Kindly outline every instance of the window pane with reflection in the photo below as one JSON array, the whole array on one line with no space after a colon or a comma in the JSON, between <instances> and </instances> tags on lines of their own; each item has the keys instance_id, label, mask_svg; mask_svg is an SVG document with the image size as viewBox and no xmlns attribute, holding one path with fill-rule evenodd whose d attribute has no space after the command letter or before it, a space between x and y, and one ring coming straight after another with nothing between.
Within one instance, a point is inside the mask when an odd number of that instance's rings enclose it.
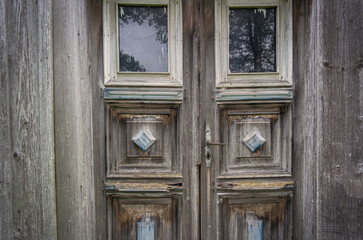
<instances>
[{"instance_id":1,"label":"window pane with reflection","mask_svg":"<svg viewBox=\"0 0 363 240\"><path fill-rule=\"evenodd\" d=\"M167 7L119 6L119 70L123 72L168 72L168 26Z\"/></svg>"},{"instance_id":2,"label":"window pane with reflection","mask_svg":"<svg viewBox=\"0 0 363 240\"><path fill-rule=\"evenodd\" d=\"M276 72L276 8L231 8L229 11L229 69L231 73L267 72Z\"/></svg>"}]
</instances>

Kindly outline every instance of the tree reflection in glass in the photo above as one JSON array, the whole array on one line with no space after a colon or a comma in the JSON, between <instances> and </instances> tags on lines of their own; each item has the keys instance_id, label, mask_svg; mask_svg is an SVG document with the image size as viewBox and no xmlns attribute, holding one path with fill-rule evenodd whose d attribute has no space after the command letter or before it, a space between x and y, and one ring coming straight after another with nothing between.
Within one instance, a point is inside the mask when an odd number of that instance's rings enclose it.
<instances>
[{"instance_id":1,"label":"tree reflection in glass","mask_svg":"<svg viewBox=\"0 0 363 240\"><path fill-rule=\"evenodd\" d=\"M276 8L266 8L262 9L252 8L231 8L229 11L229 69L231 73L265 72L276 72Z\"/></svg>"},{"instance_id":2,"label":"tree reflection in glass","mask_svg":"<svg viewBox=\"0 0 363 240\"><path fill-rule=\"evenodd\" d=\"M168 26L167 7L119 6L119 70L125 72L168 72Z\"/></svg>"}]
</instances>

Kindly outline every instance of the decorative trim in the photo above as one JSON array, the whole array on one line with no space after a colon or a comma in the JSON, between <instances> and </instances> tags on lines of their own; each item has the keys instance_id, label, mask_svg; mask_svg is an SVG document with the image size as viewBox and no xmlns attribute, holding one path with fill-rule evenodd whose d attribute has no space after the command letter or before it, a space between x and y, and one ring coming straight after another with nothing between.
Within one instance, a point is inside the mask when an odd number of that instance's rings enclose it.
<instances>
[{"instance_id":1,"label":"decorative trim","mask_svg":"<svg viewBox=\"0 0 363 240\"><path fill-rule=\"evenodd\" d=\"M104 188L108 193L127 192L167 192L178 191L182 191L183 189L182 187L168 184L154 182L142 183L129 183L109 182L105 184Z\"/></svg>"},{"instance_id":2,"label":"decorative trim","mask_svg":"<svg viewBox=\"0 0 363 240\"><path fill-rule=\"evenodd\" d=\"M252 131L242 139L245 144L253 153L257 151L266 141L261 135L258 131L258 130L255 129Z\"/></svg>"},{"instance_id":3,"label":"decorative trim","mask_svg":"<svg viewBox=\"0 0 363 240\"><path fill-rule=\"evenodd\" d=\"M217 91L216 96L216 100L219 104L231 101L267 101L272 100L284 102L291 102L293 98L293 90L290 88L283 89L281 88L265 89L261 89L235 89L225 90L225 89Z\"/></svg>"},{"instance_id":4,"label":"decorative trim","mask_svg":"<svg viewBox=\"0 0 363 240\"><path fill-rule=\"evenodd\" d=\"M263 190L261 191L270 190L275 190L292 189L295 182L291 181L241 181L239 182L225 182L218 184L218 189L222 189L241 190L239 191L248 190Z\"/></svg>"},{"instance_id":5,"label":"decorative trim","mask_svg":"<svg viewBox=\"0 0 363 240\"><path fill-rule=\"evenodd\" d=\"M116 100L120 101L127 100L134 100L142 102L142 101L149 100L153 101L160 100L164 101L171 102L181 103L183 99L183 89L175 88L177 89L171 88L152 89L150 88L104 88L104 97L105 101L112 101Z\"/></svg>"},{"instance_id":6,"label":"decorative trim","mask_svg":"<svg viewBox=\"0 0 363 240\"><path fill-rule=\"evenodd\" d=\"M156 140L156 139L149 131L145 130L144 130L140 132L136 135L136 136L132 138L133 141L141 150L145 151L149 149L153 144Z\"/></svg>"}]
</instances>

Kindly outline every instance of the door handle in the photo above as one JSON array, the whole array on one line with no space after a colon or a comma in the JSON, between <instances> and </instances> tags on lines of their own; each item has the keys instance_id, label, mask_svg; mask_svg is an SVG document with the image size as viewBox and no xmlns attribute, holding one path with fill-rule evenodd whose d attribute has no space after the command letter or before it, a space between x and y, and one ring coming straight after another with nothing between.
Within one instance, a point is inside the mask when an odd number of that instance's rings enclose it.
<instances>
[{"instance_id":1,"label":"door handle","mask_svg":"<svg viewBox=\"0 0 363 240\"><path fill-rule=\"evenodd\" d=\"M211 165L212 160L212 156L210 148L211 145L220 146L225 146L225 143L215 143L211 142L211 134L209 129L206 130L205 141L205 158L206 166L208 169Z\"/></svg>"}]
</instances>

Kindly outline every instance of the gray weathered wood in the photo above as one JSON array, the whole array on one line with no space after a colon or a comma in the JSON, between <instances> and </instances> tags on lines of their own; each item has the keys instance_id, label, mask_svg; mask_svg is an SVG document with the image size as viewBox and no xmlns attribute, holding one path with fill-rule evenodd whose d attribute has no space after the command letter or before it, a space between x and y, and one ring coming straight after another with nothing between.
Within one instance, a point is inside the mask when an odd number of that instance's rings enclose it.
<instances>
[{"instance_id":1,"label":"gray weathered wood","mask_svg":"<svg viewBox=\"0 0 363 240\"><path fill-rule=\"evenodd\" d=\"M53 116L52 25L52 2L47 0L41 0L36 2L26 1L0 1L0 40L1 63L0 73L1 77L0 90L0 217L0 239L56 239L55 190L55 180L53 138Z\"/></svg>"},{"instance_id":2,"label":"gray weathered wood","mask_svg":"<svg viewBox=\"0 0 363 240\"><path fill-rule=\"evenodd\" d=\"M294 4L294 44L296 47L294 53L294 72L295 92L293 126L293 174L296 180L296 185L294 193L294 203L295 207L294 216L294 238L299 239L313 239L316 232L316 218L315 211L316 197L314 192L316 188L316 162L317 158L316 154L317 150L315 144L317 136L314 128L316 124L316 109L313 107L316 102L315 92L317 81L317 69L314 67L319 66L314 57L317 52L316 42L318 39L316 25L316 4L310 1L296 1ZM311 58L306 57L311 55Z\"/></svg>"},{"instance_id":3,"label":"gray weathered wood","mask_svg":"<svg viewBox=\"0 0 363 240\"><path fill-rule=\"evenodd\" d=\"M24 1L2 1L0 5L0 77L0 239L56 239L57 229L59 239L106 239L106 197L103 188L106 171L105 128L106 110L103 97L102 1L54 1L41 0L36 2ZM294 208L293 226L282 230L287 237L293 228L293 239L359 239L363 234L361 222L362 210L363 167L362 156L363 129L362 122L363 109L362 30L362 1L321 0L317 1L295 0L294 5L294 89L293 110L293 175L296 181L293 206L288 202L287 212ZM183 224L175 230L178 237L185 239L223 239L219 228L223 206L228 207L226 203L218 205L216 193L217 188L225 188L214 181L220 173L215 161L209 170L204 163L204 134L206 126L210 128L213 142L221 140L220 125L220 110L213 98L215 85L214 32L214 1L183 0L183 74L185 91L182 103L177 111L177 144L180 148L176 157L181 164L181 174L168 182L176 183L184 177L181 206L177 207ZM56 136L57 203L58 229L55 220L55 183L53 141L54 128ZM248 178L245 174L225 179L226 186L245 186L237 178ZM221 146L213 146L212 152L218 161L221 151ZM288 196L289 191L275 192L273 197ZM244 193L243 198L255 197L253 190ZM234 101L228 99L220 107L225 108ZM277 174L275 178L289 178L286 174ZM55 94L55 110L53 116L53 89ZM262 175L251 176L256 179L267 176ZM263 193L258 197L265 198L269 196ZM55 71L53 88L53 66ZM55 129L52 123L55 115ZM288 147L282 151L288 154ZM239 99L241 104L245 99ZM284 129L285 122L280 127Z\"/></svg>"},{"instance_id":4,"label":"gray weathered wood","mask_svg":"<svg viewBox=\"0 0 363 240\"><path fill-rule=\"evenodd\" d=\"M362 118L363 107L362 92L363 81L362 68L362 1L296 1L294 6L295 32L294 73L295 84L293 158L294 173L297 181L295 194L294 235L295 239L360 239L363 235L361 216L363 215L362 195L363 183L362 161L363 157L362 146L363 139Z\"/></svg>"},{"instance_id":5,"label":"gray weathered wood","mask_svg":"<svg viewBox=\"0 0 363 240\"><path fill-rule=\"evenodd\" d=\"M180 146L179 156L182 162L182 173L185 179L183 185L185 189L185 195L183 199L183 214L182 239L188 239L195 240L200 239L201 234L200 227L200 207L202 203L200 201L200 187L199 183L200 175L200 167L202 159L202 147L201 138L204 134L204 130L201 126L200 111L200 88L201 80L198 66L200 54L199 50L200 48L199 32L200 16L199 14L200 2L196 0L183 1L182 11L183 15L183 77L185 92L184 100L180 108L180 125L178 131L180 134L180 138L178 142Z\"/></svg>"},{"instance_id":6,"label":"gray weathered wood","mask_svg":"<svg viewBox=\"0 0 363 240\"><path fill-rule=\"evenodd\" d=\"M102 93L100 83L102 75L102 48L101 35L102 11L101 4L96 1L56 1L53 6L54 40L54 72L55 94L55 138L57 197L57 211L58 239L106 239L105 198L102 189L102 180L104 173L100 171L104 168L104 148L103 139L104 133Z\"/></svg>"},{"instance_id":7,"label":"gray weathered wood","mask_svg":"<svg viewBox=\"0 0 363 240\"><path fill-rule=\"evenodd\" d=\"M96 232L95 239L100 240L106 239L107 228L106 209L107 204L105 194L103 190L104 185L106 164L105 138L105 124L104 120L105 106L102 96L103 78L103 58L102 25L102 1L96 0L92 0L88 2L87 11L90 31L88 33L88 51L90 67L89 70L92 93L92 129L93 143L92 147L93 155L93 163L94 185L95 223L93 226Z\"/></svg>"},{"instance_id":8,"label":"gray weathered wood","mask_svg":"<svg viewBox=\"0 0 363 240\"><path fill-rule=\"evenodd\" d=\"M320 136L319 142L315 142L319 148L319 159L317 167L318 174L317 203L317 239L361 239L363 235L362 219L363 213L363 151L362 147L363 139L363 74L363 49L362 45L363 31L363 1L330 1L324 0L319 2L318 6L321 23L317 23L318 27L320 52L318 58L319 87L319 101L316 105L318 116L317 132Z\"/></svg>"}]
</instances>

